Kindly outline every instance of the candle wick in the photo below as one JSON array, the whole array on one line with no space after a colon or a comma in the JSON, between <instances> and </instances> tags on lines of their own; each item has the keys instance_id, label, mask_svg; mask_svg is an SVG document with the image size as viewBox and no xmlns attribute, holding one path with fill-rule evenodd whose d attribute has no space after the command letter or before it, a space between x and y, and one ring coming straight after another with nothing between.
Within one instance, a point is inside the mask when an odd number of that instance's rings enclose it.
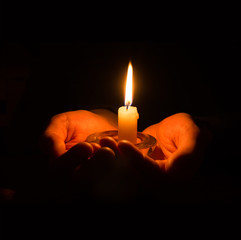
<instances>
[{"instance_id":1,"label":"candle wick","mask_svg":"<svg viewBox=\"0 0 241 240\"><path fill-rule=\"evenodd\" d=\"M128 110L128 109L131 104L129 100L126 104L126 110Z\"/></svg>"}]
</instances>

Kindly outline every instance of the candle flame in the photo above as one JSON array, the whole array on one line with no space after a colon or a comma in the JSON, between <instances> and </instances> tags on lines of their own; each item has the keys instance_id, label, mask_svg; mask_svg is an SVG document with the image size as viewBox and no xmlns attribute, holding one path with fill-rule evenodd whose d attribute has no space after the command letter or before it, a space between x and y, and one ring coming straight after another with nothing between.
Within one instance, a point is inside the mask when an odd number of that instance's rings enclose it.
<instances>
[{"instance_id":1,"label":"candle flame","mask_svg":"<svg viewBox=\"0 0 241 240\"><path fill-rule=\"evenodd\" d=\"M131 62L129 62L127 76L126 84L125 95L125 106L130 106L132 104L133 98L133 85L132 87L133 83L133 68Z\"/></svg>"}]
</instances>

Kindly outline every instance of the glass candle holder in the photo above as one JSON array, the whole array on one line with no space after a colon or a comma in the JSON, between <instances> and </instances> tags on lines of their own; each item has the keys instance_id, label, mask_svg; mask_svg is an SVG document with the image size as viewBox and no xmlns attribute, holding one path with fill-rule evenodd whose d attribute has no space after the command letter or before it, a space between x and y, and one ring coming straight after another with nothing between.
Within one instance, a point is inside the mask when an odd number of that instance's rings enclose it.
<instances>
[{"instance_id":1,"label":"glass candle holder","mask_svg":"<svg viewBox=\"0 0 241 240\"><path fill-rule=\"evenodd\" d=\"M148 134L137 132L137 143L134 145L138 148L145 154L150 155L154 150L156 146L157 141L156 140L154 137ZM111 137L116 140L117 143L118 141L118 131L116 130L111 130L113 131L109 131L97 132L92 134L87 137L86 141L90 143L99 143L100 139L104 138L105 137Z\"/></svg>"}]
</instances>

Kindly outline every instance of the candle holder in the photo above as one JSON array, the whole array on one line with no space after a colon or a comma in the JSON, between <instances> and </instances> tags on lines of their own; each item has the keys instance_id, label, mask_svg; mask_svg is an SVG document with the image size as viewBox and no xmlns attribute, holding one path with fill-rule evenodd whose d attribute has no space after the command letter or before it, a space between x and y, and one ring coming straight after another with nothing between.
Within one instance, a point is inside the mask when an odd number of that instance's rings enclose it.
<instances>
[{"instance_id":1,"label":"candle holder","mask_svg":"<svg viewBox=\"0 0 241 240\"><path fill-rule=\"evenodd\" d=\"M150 155L154 150L157 142L155 138L152 136L148 134L140 133L142 132L137 132L137 143L134 145L138 148L145 154ZM92 134L87 137L86 141L90 143L99 143L100 139L101 139L105 137L111 137L118 142L118 131L116 130L111 130L113 131L109 131L97 132Z\"/></svg>"}]
</instances>

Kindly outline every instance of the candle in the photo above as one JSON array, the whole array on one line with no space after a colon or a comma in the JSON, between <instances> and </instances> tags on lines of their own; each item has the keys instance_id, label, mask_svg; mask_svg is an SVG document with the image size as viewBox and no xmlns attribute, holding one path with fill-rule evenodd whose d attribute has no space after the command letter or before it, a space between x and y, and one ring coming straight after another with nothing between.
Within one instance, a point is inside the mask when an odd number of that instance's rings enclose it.
<instances>
[{"instance_id":1,"label":"candle","mask_svg":"<svg viewBox=\"0 0 241 240\"><path fill-rule=\"evenodd\" d=\"M137 140L137 121L139 117L139 115L137 111L137 107L131 106L133 97L133 70L131 62L129 62L126 84L125 95L125 106L120 107L118 110L118 139L121 140L127 140L135 144Z\"/></svg>"}]
</instances>

